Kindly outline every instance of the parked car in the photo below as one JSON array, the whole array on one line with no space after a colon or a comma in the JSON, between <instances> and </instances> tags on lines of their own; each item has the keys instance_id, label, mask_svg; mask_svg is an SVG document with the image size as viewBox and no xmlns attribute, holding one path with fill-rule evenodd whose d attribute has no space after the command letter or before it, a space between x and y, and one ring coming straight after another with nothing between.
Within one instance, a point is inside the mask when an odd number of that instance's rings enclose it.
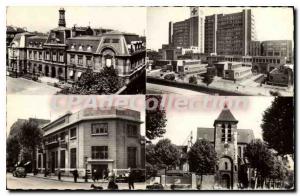
<instances>
[{"instance_id":1,"label":"parked car","mask_svg":"<svg viewBox=\"0 0 300 196\"><path fill-rule=\"evenodd\" d=\"M16 177L24 177L25 179L26 175L26 171L24 167L16 167L16 168L13 172L13 176Z\"/></svg>"}]
</instances>

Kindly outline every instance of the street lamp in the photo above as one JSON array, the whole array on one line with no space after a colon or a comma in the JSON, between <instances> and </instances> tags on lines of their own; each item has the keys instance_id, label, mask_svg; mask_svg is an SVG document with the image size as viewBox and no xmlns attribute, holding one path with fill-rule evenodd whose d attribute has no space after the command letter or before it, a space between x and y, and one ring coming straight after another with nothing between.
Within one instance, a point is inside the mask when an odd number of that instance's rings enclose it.
<instances>
[{"instance_id":1,"label":"street lamp","mask_svg":"<svg viewBox=\"0 0 300 196\"><path fill-rule=\"evenodd\" d=\"M88 182L88 178L87 169L87 163L88 165L87 161L88 157L86 156L84 157L85 167L85 182Z\"/></svg>"}]
</instances>

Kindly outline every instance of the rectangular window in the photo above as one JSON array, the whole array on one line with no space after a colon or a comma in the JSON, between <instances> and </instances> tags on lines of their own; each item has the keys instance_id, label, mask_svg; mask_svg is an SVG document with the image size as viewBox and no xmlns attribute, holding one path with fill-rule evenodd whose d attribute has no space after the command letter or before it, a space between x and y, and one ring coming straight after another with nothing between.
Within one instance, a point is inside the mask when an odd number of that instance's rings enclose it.
<instances>
[{"instance_id":1,"label":"rectangular window","mask_svg":"<svg viewBox=\"0 0 300 196\"><path fill-rule=\"evenodd\" d=\"M93 146L91 147L92 153L92 159L108 159L108 146Z\"/></svg>"},{"instance_id":2,"label":"rectangular window","mask_svg":"<svg viewBox=\"0 0 300 196\"><path fill-rule=\"evenodd\" d=\"M56 52L53 52L52 56L52 60L55 61L57 61L57 56Z\"/></svg>"},{"instance_id":3,"label":"rectangular window","mask_svg":"<svg viewBox=\"0 0 300 196\"><path fill-rule=\"evenodd\" d=\"M119 43L119 39L112 39L112 43Z\"/></svg>"},{"instance_id":4,"label":"rectangular window","mask_svg":"<svg viewBox=\"0 0 300 196\"><path fill-rule=\"evenodd\" d=\"M70 151L70 162L71 160L70 164L70 168L76 168L76 158L77 160L76 155L76 148L72 148Z\"/></svg>"},{"instance_id":5,"label":"rectangular window","mask_svg":"<svg viewBox=\"0 0 300 196\"><path fill-rule=\"evenodd\" d=\"M91 66L91 57L87 56L86 58L86 62L87 66Z\"/></svg>"},{"instance_id":6,"label":"rectangular window","mask_svg":"<svg viewBox=\"0 0 300 196\"><path fill-rule=\"evenodd\" d=\"M59 55L59 62L64 62L64 56L61 52Z\"/></svg>"},{"instance_id":7,"label":"rectangular window","mask_svg":"<svg viewBox=\"0 0 300 196\"><path fill-rule=\"evenodd\" d=\"M58 168L58 151L55 151L55 168Z\"/></svg>"},{"instance_id":8,"label":"rectangular window","mask_svg":"<svg viewBox=\"0 0 300 196\"><path fill-rule=\"evenodd\" d=\"M65 150L61 150L60 153L60 168L65 168Z\"/></svg>"},{"instance_id":9,"label":"rectangular window","mask_svg":"<svg viewBox=\"0 0 300 196\"><path fill-rule=\"evenodd\" d=\"M72 128L71 130L70 128L70 139L76 139L76 128Z\"/></svg>"},{"instance_id":10,"label":"rectangular window","mask_svg":"<svg viewBox=\"0 0 300 196\"><path fill-rule=\"evenodd\" d=\"M224 142L225 142L225 125L223 123L222 128L222 134L221 141Z\"/></svg>"},{"instance_id":11,"label":"rectangular window","mask_svg":"<svg viewBox=\"0 0 300 196\"><path fill-rule=\"evenodd\" d=\"M82 56L78 56L78 65L83 65L83 57Z\"/></svg>"},{"instance_id":12,"label":"rectangular window","mask_svg":"<svg viewBox=\"0 0 300 196\"><path fill-rule=\"evenodd\" d=\"M63 133L60 133L60 139L61 141L65 141L65 137L66 133L65 132L61 132Z\"/></svg>"},{"instance_id":13,"label":"rectangular window","mask_svg":"<svg viewBox=\"0 0 300 196\"><path fill-rule=\"evenodd\" d=\"M75 64L75 55L70 55L70 60L71 64Z\"/></svg>"},{"instance_id":14,"label":"rectangular window","mask_svg":"<svg viewBox=\"0 0 300 196\"><path fill-rule=\"evenodd\" d=\"M128 167L132 168L136 168L136 164L137 156L136 158L137 153L135 152L137 152L137 148L135 147L128 147L127 150L128 155L127 153L128 163Z\"/></svg>"},{"instance_id":15,"label":"rectangular window","mask_svg":"<svg viewBox=\"0 0 300 196\"><path fill-rule=\"evenodd\" d=\"M242 155L241 150L241 146L239 146L238 149L238 154L241 159L242 157L241 158Z\"/></svg>"},{"instance_id":16,"label":"rectangular window","mask_svg":"<svg viewBox=\"0 0 300 196\"><path fill-rule=\"evenodd\" d=\"M33 57L32 58L32 53L33 52L29 51L29 58L32 59Z\"/></svg>"},{"instance_id":17,"label":"rectangular window","mask_svg":"<svg viewBox=\"0 0 300 196\"><path fill-rule=\"evenodd\" d=\"M95 123L97 124L92 124L92 128L91 133L93 135L108 135L108 123Z\"/></svg>"},{"instance_id":18,"label":"rectangular window","mask_svg":"<svg viewBox=\"0 0 300 196\"><path fill-rule=\"evenodd\" d=\"M37 52L34 52L34 59L37 60L38 58L38 57L37 54L38 56Z\"/></svg>"},{"instance_id":19,"label":"rectangular window","mask_svg":"<svg viewBox=\"0 0 300 196\"><path fill-rule=\"evenodd\" d=\"M231 129L228 129L228 135L227 133L228 138L227 136L227 141L230 142L232 141L232 137L230 136L232 136L231 131Z\"/></svg>"},{"instance_id":20,"label":"rectangular window","mask_svg":"<svg viewBox=\"0 0 300 196\"><path fill-rule=\"evenodd\" d=\"M39 52L39 58L41 61L42 57L42 52Z\"/></svg>"},{"instance_id":21,"label":"rectangular window","mask_svg":"<svg viewBox=\"0 0 300 196\"><path fill-rule=\"evenodd\" d=\"M50 60L50 53L48 52L46 52L46 60Z\"/></svg>"},{"instance_id":22,"label":"rectangular window","mask_svg":"<svg viewBox=\"0 0 300 196\"><path fill-rule=\"evenodd\" d=\"M104 43L110 43L110 39L106 39L105 38Z\"/></svg>"},{"instance_id":23,"label":"rectangular window","mask_svg":"<svg viewBox=\"0 0 300 196\"><path fill-rule=\"evenodd\" d=\"M127 127L127 133L128 137L137 137L138 135L137 126L136 125L128 124Z\"/></svg>"}]
</instances>

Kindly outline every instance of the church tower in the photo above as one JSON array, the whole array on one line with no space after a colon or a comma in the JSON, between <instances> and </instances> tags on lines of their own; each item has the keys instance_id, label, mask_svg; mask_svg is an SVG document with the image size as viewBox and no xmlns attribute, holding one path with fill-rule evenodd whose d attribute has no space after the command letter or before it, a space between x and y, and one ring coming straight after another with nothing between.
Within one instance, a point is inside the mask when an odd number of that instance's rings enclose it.
<instances>
[{"instance_id":1,"label":"church tower","mask_svg":"<svg viewBox=\"0 0 300 196\"><path fill-rule=\"evenodd\" d=\"M59 11L59 21L58 26L61 27L66 27L65 14L65 10L62 8L60 8Z\"/></svg>"},{"instance_id":2,"label":"church tower","mask_svg":"<svg viewBox=\"0 0 300 196\"><path fill-rule=\"evenodd\" d=\"M237 187L238 179L238 166L237 155L238 151L237 146L237 126L238 122L233 115L226 104L225 104L223 109L214 123L214 145L218 158L218 162L216 174L217 181L223 188L234 189Z\"/></svg>"}]
</instances>

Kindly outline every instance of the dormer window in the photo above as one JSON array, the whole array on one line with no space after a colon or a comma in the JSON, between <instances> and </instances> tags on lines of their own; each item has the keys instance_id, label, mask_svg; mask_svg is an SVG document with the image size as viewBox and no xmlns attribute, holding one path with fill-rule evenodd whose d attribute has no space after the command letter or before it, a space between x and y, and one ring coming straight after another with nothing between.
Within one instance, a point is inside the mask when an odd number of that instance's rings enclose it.
<instances>
[{"instance_id":1,"label":"dormer window","mask_svg":"<svg viewBox=\"0 0 300 196\"><path fill-rule=\"evenodd\" d=\"M71 48L71 50L75 50L75 45L72 45Z\"/></svg>"},{"instance_id":2,"label":"dormer window","mask_svg":"<svg viewBox=\"0 0 300 196\"><path fill-rule=\"evenodd\" d=\"M91 51L92 49L91 45L90 47L89 45L87 48L87 51Z\"/></svg>"},{"instance_id":3,"label":"dormer window","mask_svg":"<svg viewBox=\"0 0 300 196\"><path fill-rule=\"evenodd\" d=\"M81 44L79 47L80 52L81 51L83 50L83 46Z\"/></svg>"}]
</instances>

